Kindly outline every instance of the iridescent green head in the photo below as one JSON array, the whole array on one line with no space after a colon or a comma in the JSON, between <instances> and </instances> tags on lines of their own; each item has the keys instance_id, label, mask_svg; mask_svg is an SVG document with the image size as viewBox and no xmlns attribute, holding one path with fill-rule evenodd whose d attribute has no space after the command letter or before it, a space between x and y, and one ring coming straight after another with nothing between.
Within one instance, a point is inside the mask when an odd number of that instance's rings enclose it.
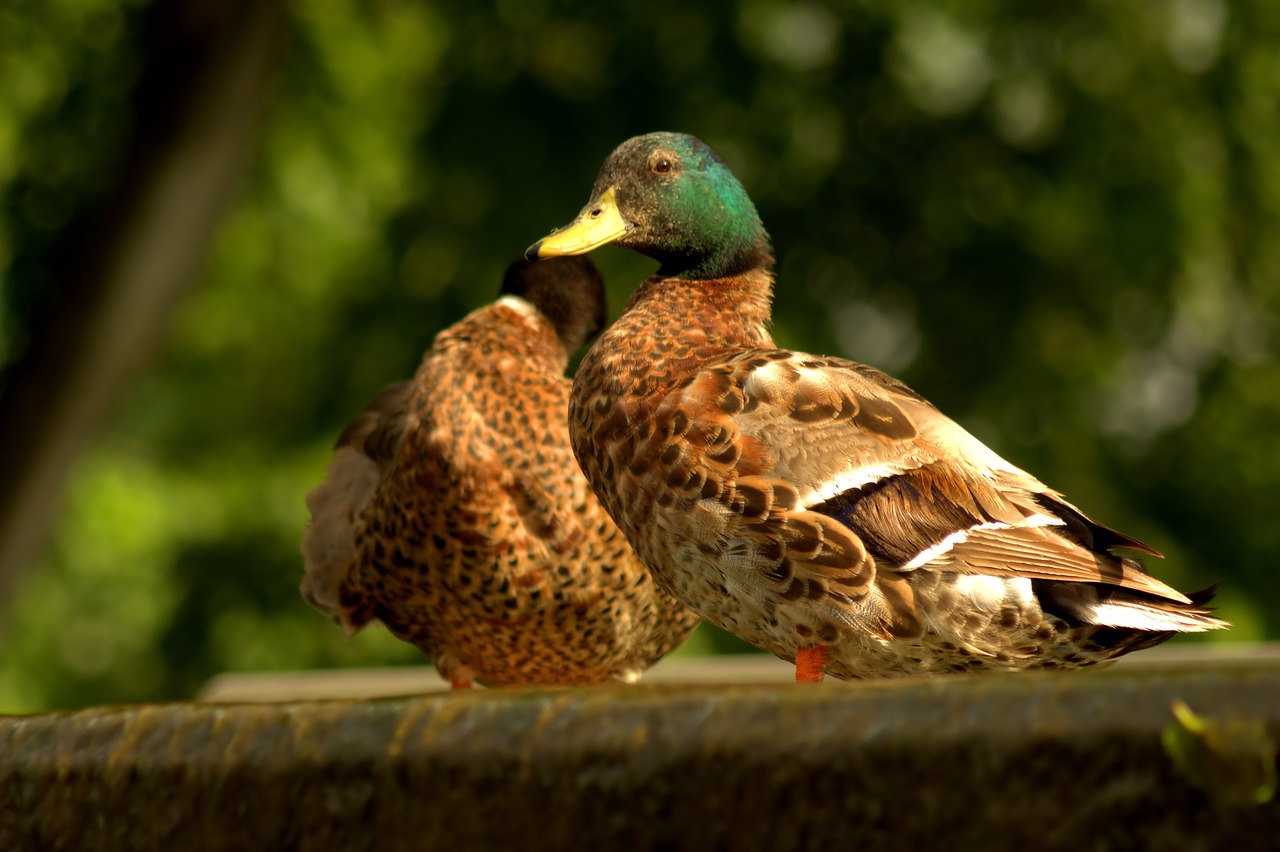
<instances>
[{"instance_id":1,"label":"iridescent green head","mask_svg":"<svg viewBox=\"0 0 1280 852\"><path fill-rule=\"evenodd\" d=\"M732 276L773 264L768 238L755 207L741 184L710 147L692 135L661 132L632 138L618 147L605 162L593 187L592 200L571 224L530 247L525 255L531 259L585 253L612 241L658 260L664 276L691 279L708 279Z\"/></svg>"}]
</instances>

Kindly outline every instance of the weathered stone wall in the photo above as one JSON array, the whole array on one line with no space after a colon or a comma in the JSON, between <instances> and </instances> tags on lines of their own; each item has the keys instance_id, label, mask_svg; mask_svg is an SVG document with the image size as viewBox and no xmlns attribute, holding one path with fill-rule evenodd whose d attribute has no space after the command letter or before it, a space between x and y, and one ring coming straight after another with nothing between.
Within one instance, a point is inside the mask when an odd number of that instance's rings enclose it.
<instances>
[{"instance_id":1,"label":"weathered stone wall","mask_svg":"<svg viewBox=\"0 0 1280 852\"><path fill-rule=\"evenodd\" d=\"M561 690L491 690L403 699L230 705L154 705L0 719L0 850L91 849L699 849L1037 849L1280 849L1280 797L1256 804L1252 792L1275 767L1274 742L1280 738L1280 665L1266 663L1236 666L812 686L650 686ZM1193 753L1176 767L1162 738L1181 699L1219 733L1196 755L1198 739L1181 731Z\"/></svg>"}]
</instances>

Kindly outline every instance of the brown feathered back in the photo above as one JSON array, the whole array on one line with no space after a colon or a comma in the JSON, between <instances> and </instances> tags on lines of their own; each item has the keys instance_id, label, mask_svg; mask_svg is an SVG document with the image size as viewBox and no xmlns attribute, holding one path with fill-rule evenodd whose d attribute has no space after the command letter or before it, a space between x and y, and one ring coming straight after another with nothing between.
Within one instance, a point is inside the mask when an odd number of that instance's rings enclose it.
<instances>
[{"instance_id":1,"label":"brown feathered back","mask_svg":"<svg viewBox=\"0 0 1280 852\"><path fill-rule=\"evenodd\" d=\"M388 390L345 431L327 480L308 499L314 518L304 537L303 598L353 631L376 619L431 657L445 677L457 683L478 680L486 684L573 683L631 680L686 637L698 619L658 587L590 491L569 449L566 415L570 383L563 375L570 350L598 330L604 313L600 275L590 263L576 260L548 266L521 262L508 269L501 297L438 335L412 382Z\"/></svg>"}]
</instances>

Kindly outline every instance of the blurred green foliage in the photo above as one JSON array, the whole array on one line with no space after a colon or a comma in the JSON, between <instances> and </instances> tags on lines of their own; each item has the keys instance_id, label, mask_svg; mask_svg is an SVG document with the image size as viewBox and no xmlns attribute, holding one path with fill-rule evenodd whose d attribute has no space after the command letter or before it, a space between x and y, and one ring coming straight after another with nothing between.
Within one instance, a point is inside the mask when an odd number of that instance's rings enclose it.
<instances>
[{"instance_id":1,"label":"blurred green foliage","mask_svg":"<svg viewBox=\"0 0 1280 852\"><path fill-rule=\"evenodd\" d=\"M0 630L0 712L186 696L215 671L419 662L415 651L375 629L349 641L297 597L305 492L322 478L334 435L376 390L411 371L434 333L495 294L503 265L581 207L604 155L627 136L660 128L693 132L720 150L755 198L779 254L775 333L781 344L856 358L898 374L986 441L1098 517L1166 551L1155 571L1183 589L1221 580L1220 611L1237 626L1217 641L1280 636L1275 560L1280 553L1280 328L1280 4L1215 0L1033 4L981 2L671 2L618 5L547 1L296 0L286 69L261 148L197 289L180 310L167 345L75 468L49 548L25 576ZM0 357L21 353L33 304L47 297L51 247L108 188L129 123L139 4L125 0L44 0L0 9ZM620 249L598 253L616 311L652 263ZM693 643L703 651L723 641L703 632Z\"/></svg>"}]
</instances>

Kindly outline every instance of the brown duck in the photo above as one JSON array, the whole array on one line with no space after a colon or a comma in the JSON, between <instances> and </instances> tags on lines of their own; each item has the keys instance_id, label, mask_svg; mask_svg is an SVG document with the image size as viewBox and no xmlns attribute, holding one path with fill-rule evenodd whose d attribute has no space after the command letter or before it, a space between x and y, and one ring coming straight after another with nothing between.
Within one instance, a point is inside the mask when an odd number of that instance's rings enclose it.
<instances>
[{"instance_id":1,"label":"brown duck","mask_svg":"<svg viewBox=\"0 0 1280 852\"><path fill-rule=\"evenodd\" d=\"M439 334L412 381L389 387L342 433L327 480L307 497L312 519L301 544L306 563L302 597L353 633L375 618L426 653L452 685L579 684L633 680L690 634L699 619L659 588L592 494L570 451L566 418L570 381L563 376L570 354L599 332L606 317L602 281L593 264L583 258L566 258L551 266L520 261L507 270L499 298Z\"/></svg>"},{"instance_id":2,"label":"brown duck","mask_svg":"<svg viewBox=\"0 0 1280 852\"><path fill-rule=\"evenodd\" d=\"M623 315L590 350L577 373L569 409L573 449L596 493L664 588L703 617L783 659L796 661L798 680L959 672L1080 667L1162 642L1175 634L1226 627L1204 607L1213 590L1186 596L1152 576L1125 551L1158 556L1149 546L1093 521L1055 492L997 455L904 384L861 363L776 348L769 334L773 257L766 232L744 188L710 148L688 134L654 133L626 141L606 160L587 205L574 222L528 249L529 258L579 254L613 241L659 261L658 272L640 284Z\"/></svg>"}]
</instances>

